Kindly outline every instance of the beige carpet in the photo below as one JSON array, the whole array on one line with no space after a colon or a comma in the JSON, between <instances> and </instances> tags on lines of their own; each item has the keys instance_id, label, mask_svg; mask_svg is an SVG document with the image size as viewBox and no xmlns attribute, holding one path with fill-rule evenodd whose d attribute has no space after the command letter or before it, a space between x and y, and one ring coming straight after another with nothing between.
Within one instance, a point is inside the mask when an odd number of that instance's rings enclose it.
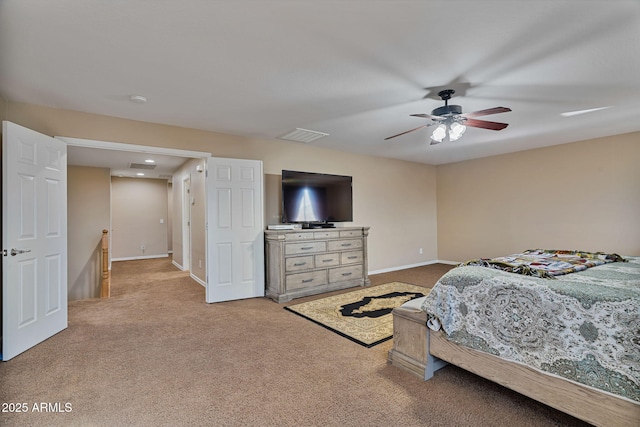
<instances>
[{"instance_id":1,"label":"beige carpet","mask_svg":"<svg viewBox=\"0 0 640 427\"><path fill-rule=\"evenodd\" d=\"M393 318L391 310L412 299L424 296L429 292L426 288L400 282L393 282L385 284L322 298L298 304L290 305L285 308L334 332L357 343L369 348L392 338L393 334Z\"/></svg>"},{"instance_id":2,"label":"beige carpet","mask_svg":"<svg viewBox=\"0 0 640 427\"><path fill-rule=\"evenodd\" d=\"M0 363L0 403L71 403L71 412L0 413L0 426L281 426L394 426L407 427L430 426L586 426L578 420L451 365L438 371L432 380L425 382L386 363L392 340L368 349L332 333L319 334L317 325L285 310L267 297L206 305L204 288L177 269L167 259L118 262L114 263L112 299L70 302L69 328L8 362ZM373 286L396 281L429 287L451 266L433 265L371 276ZM304 298L311 300L328 295Z\"/></svg>"}]
</instances>

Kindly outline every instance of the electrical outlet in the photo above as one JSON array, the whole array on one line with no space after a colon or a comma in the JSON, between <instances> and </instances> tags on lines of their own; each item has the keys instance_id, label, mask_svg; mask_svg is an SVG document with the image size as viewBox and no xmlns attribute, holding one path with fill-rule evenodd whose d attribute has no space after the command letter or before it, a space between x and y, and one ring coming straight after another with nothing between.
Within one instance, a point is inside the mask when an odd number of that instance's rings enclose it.
<instances>
[{"instance_id":1,"label":"electrical outlet","mask_svg":"<svg viewBox=\"0 0 640 427\"><path fill-rule=\"evenodd\" d=\"M199 268L202 268L202 260L199 260Z\"/></svg>"},{"instance_id":2,"label":"electrical outlet","mask_svg":"<svg viewBox=\"0 0 640 427\"><path fill-rule=\"evenodd\" d=\"M423 248L419 248L419 254L423 254Z\"/></svg>"},{"instance_id":3,"label":"electrical outlet","mask_svg":"<svg viewBox=\"0 0 640 427\"><path fill-rule=\"evenodd\" d=\"M141 250L144 251L145 249L145 245L141 245Z\"/></svg>"}]
</instances>

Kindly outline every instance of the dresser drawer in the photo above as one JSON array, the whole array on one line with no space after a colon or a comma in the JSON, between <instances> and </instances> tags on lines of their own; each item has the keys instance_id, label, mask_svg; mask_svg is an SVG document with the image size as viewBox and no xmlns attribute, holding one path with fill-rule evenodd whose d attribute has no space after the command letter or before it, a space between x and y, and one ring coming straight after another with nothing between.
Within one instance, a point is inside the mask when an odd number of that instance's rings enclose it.
<instances>
[{"instance_id":1,"label":"dresser drawer","mask_svg":"<svg viewBox=\"0 0 640 427\"><path fill-rule=\"evenodd\" d=\"M295 257L287 258L285 262L285 271L290 272L313 269L314 265L314 257L310 255L311 256Z\"/></svg>"},{"instance_id":2,"label":"dresser drawer","mask_svg":"<svg viewBox=\"0 0 640 427\"><path fill-rule=\"evenodd\" d=\"M326 242L321 241L317 242L311 241L310 242L296 243L289 243L285 244L285 255L293 255L309 253L326 252Z\"/></svg>"},{"instance_id":3,"label":"dresser drawer","mask_svg":"<svg viewBox=\"0 0 640 427\"><path fill-rule=\"evenodd\" d=\"M352 251L348 252L340 253L341 265L360 263L360 265L363 261L363 252L361 251Z\"/></svg>"},{"instance_id":4,"label":"dresser drawer","mask_svg":"<svg viewBox=\"0 0 640 427\"><path fill-rule=\"evenodd\" d=\"M358 249L362 248L363 243L362 239L344 239L342 240L328 241L328 251L342 251L347 250Z\"/></svg>"},{"instance_id":5,"label":"dresser drawer","mask_svg":"<svg viewBox=\"0 0 640 427\"><path fill-rule=\"evenodd\" d=\"M336 266L340 264L340 254L332 253L327 254L321 254L315 255L315 264L316 268L329 267Z\"/></svg>"},{"instance_id":6,"label":"dresser drawer","mask_svg":"<svg viewBox=\"0 0 640 427\"><path fill-rule=\"evenodd\" d=\"M346 237L360 237L364 234L363 233L361 229L356 229L358 230L345 230L339 231L339 237L343 238Z\"/></svg>"},{"instance_id":7,"label":"dresser drawer","mask_svg":"<svg viewBox=\"0 0 640 427\"><path fill-rule=\"evenodd\" d=\"M285 241L291 241L308 240L313 238L312 234L311 234L307 232L294 232L290 233L285 234Z\"/></svg>"},{"instance_id":8,"label":"dresser drawer","mask_svg":"<svg viewBox=\"0 0 640 427\"><path fill-rule=\"evenodd\" d=\"M313 238L316 239L335 238L339 238L340 236L340 232L338 231L317 231L313 233Z\"/></svg>"},{"instance_id":9,"label":"dresser drawer","mask_svg":"<svg viewBox=\"0 0 640 427\"><path fill-rule=\"evenodd\" d=\"M321 270L319 271L315 271L302 273L298 273L286 275L285 280L285 286L287 291L298 289L309 288L313 287L327 284L327 270Z\"/></svg>"},{"instance_id":10,"label":"dresser drawer","mask_svg":"<svg viewBox=\"0 0 640 427\"><path fill-rule=\"evenodd\" d=\"M355 279L359 279L363 277L363 269L362 265L352 265L354 266L342 267L329 270L329 282L331 283L345 281Z\"/></svg>"}]
</instances>

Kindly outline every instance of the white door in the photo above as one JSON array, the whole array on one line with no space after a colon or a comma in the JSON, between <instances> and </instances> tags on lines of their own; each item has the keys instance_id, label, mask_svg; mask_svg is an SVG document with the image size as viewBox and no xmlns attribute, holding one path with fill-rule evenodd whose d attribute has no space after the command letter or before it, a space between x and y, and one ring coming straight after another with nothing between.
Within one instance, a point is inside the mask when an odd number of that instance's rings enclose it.
<instances>
[{"instance_id":1,"label":"white door","mask_svg":"<svg viewBox=\"0 0 640 427\"><path fill-rule=\"evenodd\" d=\"M208 158L206 183L207 199L207 270L206 299L208 303L264 296L264 224L263 215L263 176L262 161L218 158Z\"/></svg>"},{"instance_id":2,"label":"white door","mask_svg":"<svg viewBox=\"0 0 640 427\"><path fill-rule=\"evenodd\" d=\"M3 125L2 158L2 182L3 298L3 315L2 360L8 360L59 332L67 327L67 159L65 143L7 121Z\"/></svg>"}]
</instances>

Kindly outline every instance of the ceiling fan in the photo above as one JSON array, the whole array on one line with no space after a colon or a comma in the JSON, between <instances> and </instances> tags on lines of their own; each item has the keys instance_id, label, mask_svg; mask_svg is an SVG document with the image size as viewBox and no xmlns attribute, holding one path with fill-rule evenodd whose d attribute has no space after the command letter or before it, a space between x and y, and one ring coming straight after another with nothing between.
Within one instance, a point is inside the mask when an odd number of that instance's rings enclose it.
<instances>
[{"instance_id":1,"label":"ceiling fan","mask_svg":"<svg viewBox=\"0 0 640 427\"><path fill-rule=\"evenodd\" d=\"M505 128L509 125L505 123L474 119L476 117L513 111L509 108L503 107L498 107L467 113L462 113L462 107L458 105L448 105L448 101L455 92L453 89L446 89L437 93L446 104L435 109L429 114L411 114L411 116L431 119L431 122L413 129L385 138L387 140L427 127L434 125L438 125L431 136L431 145L437 144L441 142L448 136L448 141L454 141L460 138L468 126L498 131Z\"/></svg>"}]
</instances>

